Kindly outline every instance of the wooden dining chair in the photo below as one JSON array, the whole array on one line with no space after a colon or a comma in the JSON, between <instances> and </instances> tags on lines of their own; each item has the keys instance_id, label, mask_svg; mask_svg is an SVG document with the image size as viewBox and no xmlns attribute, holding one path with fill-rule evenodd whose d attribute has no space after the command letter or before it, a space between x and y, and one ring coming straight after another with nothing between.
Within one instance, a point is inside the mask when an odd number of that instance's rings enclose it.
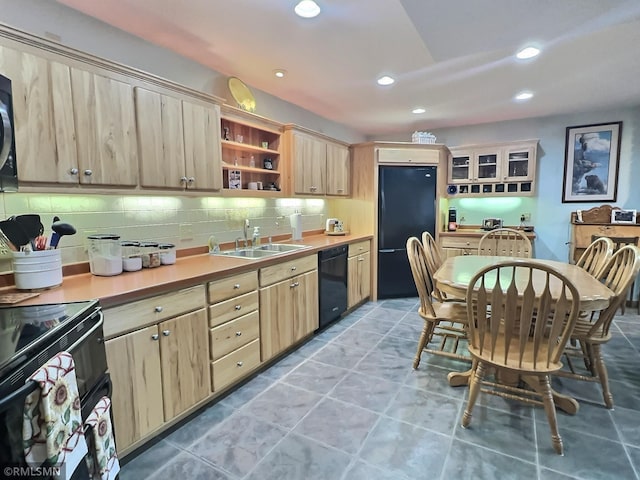
<instances>
[{"instance_id":1,"label":"wooden dining chair","mask_svg":"<svg viewBox=\"0 0 640 480\"><path fill-rule=\"evenodd\" d=\"M505 261L483 268L472 277L467 290L467 303L474 306L468 311L468 348L474 361L469 389L469 396L462 420L462 426L467 427L471 421L472 412L480 391L543 406L550 426L553 447L559 455L563 453L563 446L558 428L549 376L563 367L560 361L565 346L576 322L579 309L579 294L573 283L553 268L541 264L524 261ZM526 390L501 383L501 374L507 371L518 374L534 391ZM484 380L487 368L496 369L495 381ZM560 291L559 298L551 298L551 290ZM558 289L549 289L552 284ZM534 286L534 275L538 279Z\"/></svg>"},{"instance_id":2,"label":"wooden dining chair","mask_svg":"<svg viewBox=\"0 0 640 480\"><path fill-rule=\"evenodd\" d=\"M614 243L609 237L598 237L590 244L580 257L576 263L576 265L582 268L595 277L598 278L600 273L613 254L614 250Z\"/></svg>"},{"instance_id":3,"label":"wooden dining chair","mask_svg":"<svg viewBox=\"0 0 640 480\"><path fill-rule=\"evenodd\" d=\"M419 365L423 351L456 359L469 360L468 356L458 353L458 347L461 339L466 339L467 308L465 303L459 302L442 302L432 297L433 287L432 276L429 271L427 255L418 237L410 237L406 244L407 253L414 281L419 295L420 303L418 313L425 323L419 339L417 351L413 363L413 368L417 369ZM434 334L443 337L438 348L427 348L428 344L433 340Z\"/></svg>"},{"instance_id":4,"label":"wooden dining chair","mask_svg":"<svg viewBox=\"0 0 640 480\"><path fill-rule=\"evenodd\" d=\"M613 397L609 388L607 371L600 347L611 339L610 327L616 313L621 304L626 301L627 292L640 271L640 248L633 245L626 245L619 249L602 269L599 278L605 285L615 293L607 308L599 312L592 318L583 315L579 318L571 335L571 340L577 343L577 348L566 347L567 369L560 370L557 375L585 381L600 382L602 389L604 402L607 408L613 408ZM577 356L582 357L586 369L586 373L581 373L570 359Z\"/></svg>"},{"instance_id":5,"label":"wooden dining chair","mask_svg":"<svg viewBox=\"0 0 640 480\"><path fill-rule=\"evenodd\" d=\"M640 237L637 236L633 237L607 237L613 242L614 246L614 253L620 248L626 245L632 245L639 246ZM629 290L632 301L633 294L635 290L635 278ZM626 307L626 300L620 304L621 313L625 315ZM592 242L601 237L597 235L592 235ZM638 304L638 312L640 315L640 298Z\"/></svg>"},{"instance_id":6,"label":"wooden dining chair","mask_svg":"<svg viewBox=\"0 0 640 480\"><path fill-rule=\"evenodd\" d=\"M442 265L445 256L441 249L433 237L427 230L422 233L422 244L426 257L427 265L429 273L432 279L435 272ZM438 289L434 282L432 280L432 286L433 288L432 295L436 300L441 302L446 301L462 301L465 299L451 297Z\"/></svg>"},{"instance_id":7,"label":"wooden dining chair","mask_svg":"<svg viewBox=\"0 0 640 480\"><path fill-rule=\"evenodd\" d=\"M480 239L478 247L478 255L501 256L528 258L532 258L532 245L528 237L518 230L507 228L500 228L488 232Z\"/></svg>"}]
</instances>

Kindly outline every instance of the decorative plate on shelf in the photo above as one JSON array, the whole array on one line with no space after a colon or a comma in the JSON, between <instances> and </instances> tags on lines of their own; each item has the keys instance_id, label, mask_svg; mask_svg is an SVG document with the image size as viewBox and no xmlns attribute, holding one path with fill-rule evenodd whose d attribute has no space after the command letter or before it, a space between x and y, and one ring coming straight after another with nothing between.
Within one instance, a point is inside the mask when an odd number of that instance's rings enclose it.
<instances>
[{"instance_id":1,"label":"decorative plate on shelf","mask_svg":"<svg viewBox=\"0 0 640 480\"><path fill-rule=\"evenodd\" d=\"M256 101L251 91L246 84L236 77L230 77L228 81L228 87L234 99L242 109L254 113L256 106Z\"/></svg>"}]
</instances>

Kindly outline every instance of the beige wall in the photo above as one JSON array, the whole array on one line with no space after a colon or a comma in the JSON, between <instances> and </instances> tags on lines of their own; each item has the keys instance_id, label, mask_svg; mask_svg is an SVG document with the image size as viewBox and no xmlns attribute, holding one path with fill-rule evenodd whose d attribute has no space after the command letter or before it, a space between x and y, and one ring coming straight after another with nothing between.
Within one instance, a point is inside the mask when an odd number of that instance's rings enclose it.
<instances>
[{"instance_id":1,"label":"beige wall","mask_svg":"<svg viewBox=\"0 0 640 480\"><path fill-rule=\"evenodd\" d=\"M76 194L71 195L19 193L0 193L0 218L27 213L36 213L40 215L45 227L45 234L50 236L50 228L54 214L76 227L78 234L61 238L59 247L62 251L63 265L89 261L85 249L86 235L94 233L118 233L122 240L153 241L175 244L178 249L207 245L210 236L215 235L219 242L228 242L242 236L242 220L248 218L252 227L260 226L262 236L290 234L291 230L288 216L296 211L303 213L303 227L304 231L321 229L325 226L327 203L324 199L299 199L196 197L172 195L152 196ZM0 258L0 272L11 271L10 260L7 256ZM181 239L181 224L186 226L182 230L191 230L193 234L191 239Z\"/></svg>"}]
</instances>

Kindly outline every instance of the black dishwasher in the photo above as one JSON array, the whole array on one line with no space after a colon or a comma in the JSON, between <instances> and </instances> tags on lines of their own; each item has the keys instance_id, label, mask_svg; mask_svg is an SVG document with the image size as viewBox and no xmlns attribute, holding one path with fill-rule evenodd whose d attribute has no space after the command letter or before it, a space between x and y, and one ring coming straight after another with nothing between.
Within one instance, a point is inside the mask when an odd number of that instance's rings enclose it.
<instances>
[{"instance_id":1,"label":"black dishwasher","mask_svg":"<svg viewBox=\"0 0 640 480\"><path fill-rule=\"evenodd\" d=\"M318 253L319 285L319 328L322 328L333 321L339 318L342 313L347 310L347 260L348 246L345 245L323 250Z\"/></svg>"}]
</instances>

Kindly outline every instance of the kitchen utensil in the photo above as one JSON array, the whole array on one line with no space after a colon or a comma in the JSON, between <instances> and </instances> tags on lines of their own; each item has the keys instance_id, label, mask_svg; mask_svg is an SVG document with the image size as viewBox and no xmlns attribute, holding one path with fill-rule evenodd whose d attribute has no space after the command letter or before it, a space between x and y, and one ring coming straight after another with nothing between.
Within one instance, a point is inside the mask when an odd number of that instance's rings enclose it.
<instances>
[{"instance_id":1,"label":"kitchen utensil","mask_svg":"<svg viewBox=\"0 0 640 480\"><path fill-rule=\"evenodd\" d=\"M23 215L18 215L13 218L14 221L20 224L31 241L44 233L44 227L38 214L25 214Z\"/></svg>"},{"instance_id":2,"label":"kitchen utensil","mask_svg":"<svg viewBox=\"0 0 640 480\"><path fill-rule=\"evenodd\" d=\"M0 222L0 229L9 240L16 248L16 250L20 249L29 243L30 241L28 236L20 224L14 220L4 220Z\"/></svg>"},{"instance_id":3,"label":"kitchen utensil","mask_svg":"<svg viewBox=\"0 0 640 480\"><path fill-rule=\"evenodd\" d=\"M55 221L52 225L52 229L54 233L52 234L50 242L50 248L57 248L60 238L65 235L75 235L76 231L75 227L67 223L59 221Z\"/></svg>"}]
</instances>

